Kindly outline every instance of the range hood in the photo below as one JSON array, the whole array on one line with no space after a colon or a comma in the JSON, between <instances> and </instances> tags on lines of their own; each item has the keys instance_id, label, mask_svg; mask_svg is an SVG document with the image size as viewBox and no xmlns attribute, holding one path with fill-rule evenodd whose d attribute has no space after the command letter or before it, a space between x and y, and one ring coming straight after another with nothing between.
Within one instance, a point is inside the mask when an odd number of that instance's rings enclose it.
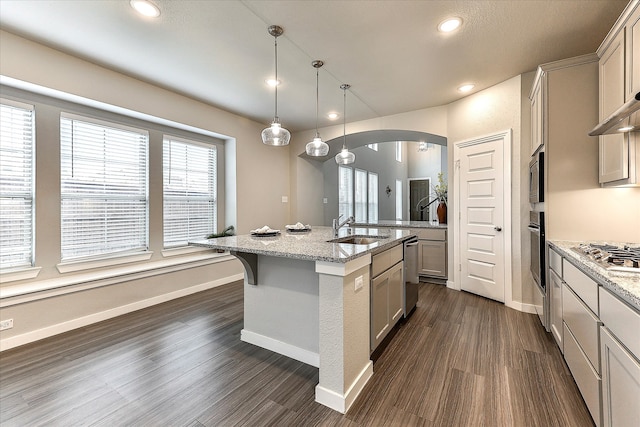
<instances>
[{"instance_id":1,"label":"range hood","mask_svg":"<svg viewBox=\"0 0 640 427\"><path fill-rule=\"evenodd\" d=\"M640 131L640 91L633 98L624 104L617 110L597 125L588 135L590 136L594 136L618 133L632 131Z\"/></svg>"}]
</instances>

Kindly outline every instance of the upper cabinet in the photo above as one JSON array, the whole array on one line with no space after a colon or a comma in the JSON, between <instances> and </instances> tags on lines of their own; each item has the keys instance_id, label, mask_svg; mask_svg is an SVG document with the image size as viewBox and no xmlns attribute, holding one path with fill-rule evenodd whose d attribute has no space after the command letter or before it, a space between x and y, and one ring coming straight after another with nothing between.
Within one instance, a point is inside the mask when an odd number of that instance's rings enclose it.
<instances>
[{"instance_id":1,"label":"upper cabinet","mask_svg":"<svg viewBox=\"0 0 640 427\"><path fill-rule=\"evenodd\" d=\"M598 50L599 62L599 120L602 121L623 105L640 91L640 9L638 0L632 0ZM639 185L638 170L640 153L638 132L629 132L599 136L599 181L602 186Z\"/></svg>"},{"instance_id":2,"label":"upper cabinet","mask_svg":"<svg viewBox=\"0 0 640 427\"><path fill-rule=\"evenodd\" d=\"M544 81L545 77L545 73L540 68L534 82L530 96L531 104L531 148L530 153L532 156L544 145L544 138L543 140L545 120L543 120L543 87L546 88Z\"/></svg>"}]
</instances>

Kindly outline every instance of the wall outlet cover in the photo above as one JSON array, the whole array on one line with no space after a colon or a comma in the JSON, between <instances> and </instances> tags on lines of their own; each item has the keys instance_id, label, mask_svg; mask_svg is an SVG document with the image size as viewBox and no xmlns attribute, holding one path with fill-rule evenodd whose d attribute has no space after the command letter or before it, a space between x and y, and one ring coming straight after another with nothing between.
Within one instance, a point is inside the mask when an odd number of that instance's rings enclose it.
<instances>
[{"instance_id":1,"label":"wall outlet cover","mask_svg":"<svg viewBox=\"0 0 640 427\"><path fill-rule=\"evenodd\" d=\"M358 276L355 280L355 291L357 291L363 287L363 276Z\"/></svg>"},{"instance_id":2,"label":"wall outlet cover","mask_svg":"<svg viewBox=\"0 0 640 427\"><path fill-rule=\"evenodd\" d=\"M6 320L0 321L0 331L13 328L13 319L8 319Z\"/></svg>"}]
</instances>

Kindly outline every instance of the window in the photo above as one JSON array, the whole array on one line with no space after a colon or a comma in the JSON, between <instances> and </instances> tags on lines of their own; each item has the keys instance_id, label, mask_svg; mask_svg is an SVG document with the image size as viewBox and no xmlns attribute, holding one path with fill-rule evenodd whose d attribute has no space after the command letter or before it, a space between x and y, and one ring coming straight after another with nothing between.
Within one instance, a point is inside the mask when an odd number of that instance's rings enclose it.
<instances>
[{"instance_id":1,"label":"window","mask_svg":"<svg viewBox=\"0 0 640 427\"><path fill-rule=\"evenodd\" d=\"M402 184L402 180L397 179L396 182L396 219L398 220L402 220L403 218L402 194L403 192Z\"/></svg>"},{"instance_id":2,"label":"window","mask_svg":"<svg viewBox=\"0 0 640 427\"><path fill-rule=\"evenodd\" d=\"M367 218L367 200L368 196L367 179L367 172L363 170L355 169L355 220L358 222L366 222Z\"/></svg>"},{"instance_id":3,"label":"window","mask_svg":"<svg viewBox=\"0 0 640 427\"><path fill-rule=\"evenodd\" d=\"M343 220L353 215L353 174L351 168L343 166L339 166L338 198L339 215L343 215Z\"/></svg>"},{"instance_id":4,"label":"window","mask_svg":"<svg viewBox=\"0 0 640 427\"><path fill-rule=\"evenodd\" d=\"M217 152L215 146L191 141L187 141L165 136L163 143L163 206L164 244L165 248L180 246L185 246L189 240L201 239L216 231L217 212L216 195L216 164Z\"/></svg>"},{"instance_id":5,"label":"window","mask_svg":"<svg viewBox=\"0 0 640 427\"><path fill-rule=\"evenodd\" d=\"M396 141L396 151L395 155L396 161L401 162L402 162L402 145L401 141Z\"/></svg>"},{"instance_id":6,"label":"window","mask_svg":"<svg viewBox=\"0 0 640 427\"><path fill-rule=\"evenodd\" d=\"M33 249L34 165L34 110L32 106L2 99L0 103L0 268L29 267L33 265Z\"/></svg>"},{"instance_id":7,"label":"window","mask_svg":"<svg viewBox=\"0 0 640 427\"><path fill-rule=\"evenodd\" d=\"M63 261L86 257L94 257L127 252L144 251L148 248L147 232L148 226L147 170L148 132L120 125L72 115L62 114L61 119L61 255Z\"/></svg>"},{"instance_id":8,"label":"window","mask_svg":"<svg viewBox=\"0 0 640 427\"><path fill-rule=\"evenodd\" d=\"M368 177L368 222L374 222L378 220L378 175L375 173L369 172Z\"/></svg>"},{"instance_id":9,"label":"window","mask_svg":"<svg viewBox=\"0 0 640 427\"><path fill-rule=\"evenodd\" d=\"M372 150L377 151L378 151L378 143L374 143L372 144L367 144L366 146Z\"/></svg>"}]
</instances>

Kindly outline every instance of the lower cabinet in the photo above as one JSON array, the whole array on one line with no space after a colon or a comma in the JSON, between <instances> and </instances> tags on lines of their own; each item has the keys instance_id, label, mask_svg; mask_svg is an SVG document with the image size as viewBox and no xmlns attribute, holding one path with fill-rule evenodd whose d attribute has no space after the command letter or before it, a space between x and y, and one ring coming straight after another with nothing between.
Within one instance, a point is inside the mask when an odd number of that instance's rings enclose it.
<instances>
[{"instance_id":1,"label":"lower cabinet","mask_svg":"<svg viewBox=\"0 0 640 427\"><path fill-rule=\"evenodd\" d=\"M550 269L549 271L551 300L550 303L550 329L561 351L564 352L563 341L563 304L562 300L563 284L562 279L554 272L556 271Z\"/></svg>"},{"instance_id":2,"label":"lower cabinet","mask_svg":"<svg viewBox=\"0 0 640 427\"><path fill-rule=\"evenodd\" d=\"M401 261L375 278L371 282L371 351L375 350L398 320L402 317L403 311L402 307L403 287L403 262Z\"/></svg>"},{"instance_id":3,"label":"lower cabinet","mask_svg":"<svg viewBox=\"0 0 640 427\"><path fill-rule=\"evenodd\" d=\"M447 254L446 229L422 229L417 232L418 239L418 274L423 276L447 279Z\"/></svg>"},{"instance_id":4,"label":"lower cabinet","mask_svg":"<svg viewBox=\"0 0 640 427\"><path fill-rule=\"evenodd\" d=\"M604 325L601 329L602 384L603 426L610 427L635 427L640 426L640 363L618 341Z\"/></svg>"}]
</instances>

